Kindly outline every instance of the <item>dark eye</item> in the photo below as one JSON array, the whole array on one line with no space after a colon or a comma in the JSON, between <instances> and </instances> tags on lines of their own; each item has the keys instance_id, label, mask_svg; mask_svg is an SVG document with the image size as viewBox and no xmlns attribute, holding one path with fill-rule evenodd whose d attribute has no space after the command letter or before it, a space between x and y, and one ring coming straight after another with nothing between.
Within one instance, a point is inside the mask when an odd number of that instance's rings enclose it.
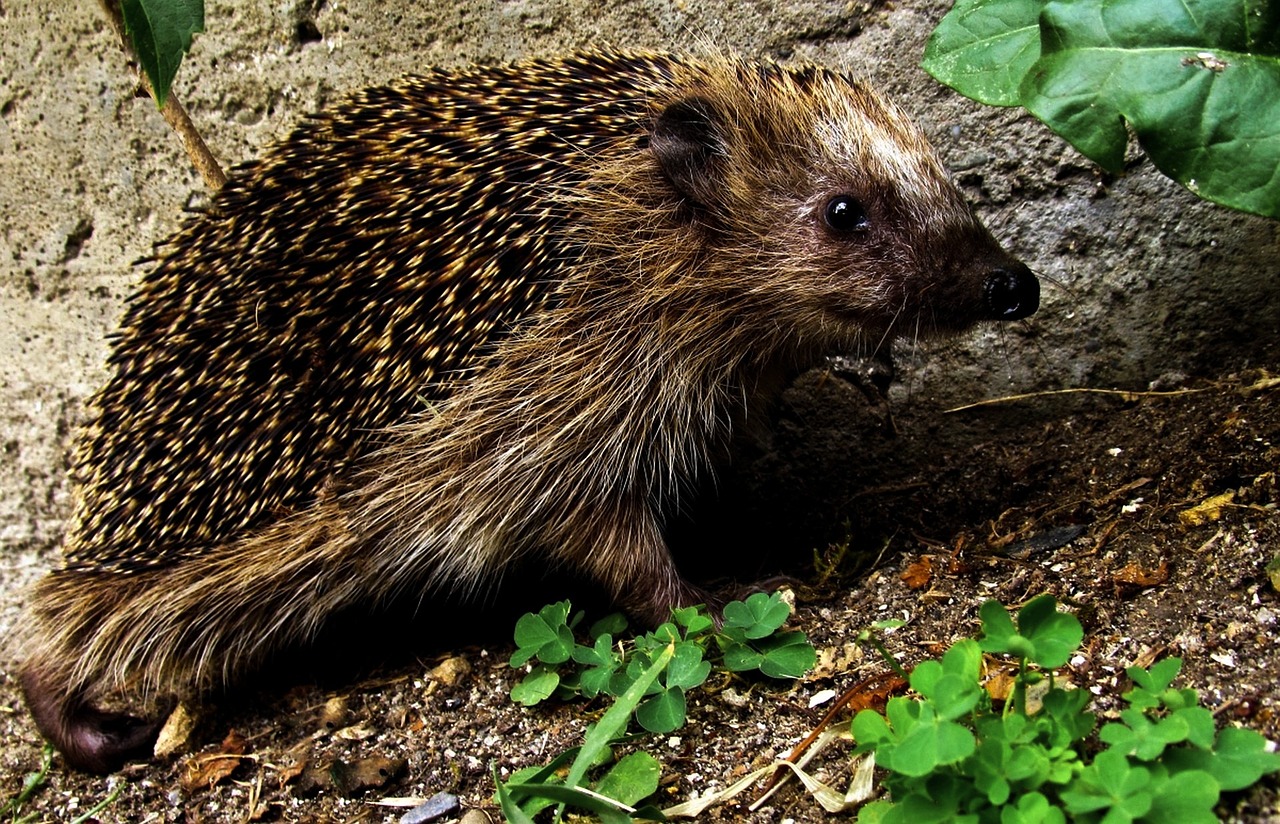
<instances>
[{"instance_id":1,"label":"dark eye","mask_svg":"<svg viewBox=\"0 0 1280 824\"><path fill-rule=\"evenodd\" d=\"M858 200L849 195L837 195L827 202L824 213L824 219L828 228L837 233L849 233L868 229L870 224L864 208Z\"/></svg>"}]
</instances>

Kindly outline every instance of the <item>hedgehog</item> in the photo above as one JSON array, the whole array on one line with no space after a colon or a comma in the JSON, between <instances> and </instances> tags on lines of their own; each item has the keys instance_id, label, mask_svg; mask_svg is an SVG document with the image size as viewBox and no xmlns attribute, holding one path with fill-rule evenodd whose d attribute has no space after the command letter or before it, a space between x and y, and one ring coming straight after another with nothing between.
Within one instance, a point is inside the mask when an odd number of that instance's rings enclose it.
<instances>
[{"instance_id":1,"label":"hedgehog","mask_svg":"<svg viewBox=\"0 0 1280 824\"><path fill-rule=\"evenodd\" d=\"M523 560L580 573L639 622L657 623L674 607L718 601L680 576L663 532L689 491L719 467L732 434L761 419L789 379L834 353L875 351L898 335L948 335L980 321L1024 319L1038 308L1039 282L977 220L918 127L860 81L827 69L718 54L693 56L601 51L493 67L432 71L351 95L245 166L155 254L112 342L109 382L96 394L71 465L78 497L60 565L32 593L20 681L37 726L74 768L105 773L149 752L160 722L130 709L146 696L198 696L241 680L279 651L304 645L339 611L411 598L474 598Z\"/></svg>"}]
</instances>

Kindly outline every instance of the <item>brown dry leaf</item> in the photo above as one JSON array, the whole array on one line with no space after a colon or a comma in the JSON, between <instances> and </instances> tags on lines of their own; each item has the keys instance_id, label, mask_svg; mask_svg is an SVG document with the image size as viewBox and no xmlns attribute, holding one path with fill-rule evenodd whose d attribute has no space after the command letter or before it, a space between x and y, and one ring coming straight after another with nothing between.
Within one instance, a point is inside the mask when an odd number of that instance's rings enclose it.
<instances>
[{"instance_id":1,"label":"brown dry leaf","mask_svg":"<svg viewBox=\"0 0 1280 824\"><path fill-rule=\"evenodd\" d=\"M1167 561L1162 560L1156 570L1152 571L1132 561L1112 576L1115 583L1125 586L1152 587L1161 585L1167 582L1169 575L1169 566Z\"/></svg>"},{"instance_id":2,"label":"brown dry leaf","mask_svg":"<svg viewBox=\"0 0 1280 824\"><path fill-rule=\"evenodd\" d=\"M404 773L407 767L407 761L402 759L373 756L350 762L335 762L329 771L335 787L342 795L350 796L366 790L384 787Z\"/></svg>"},{"instance_id":3,"label":"brown dry leaf","mask_svg":"<svg viewBox=\"0 0 1280 824\"><path fill-rule=\"evenodd\" d=\"M861 647L852 641L837 647L824 647L818 650L817 660L813 669L805 676L806 680L815 680L823 678L830 678L852 670L864 663L866 657Z\"/></svg>"},{"instance_id":4,"label":"brown dry leaf","mask_svg":"<svg viewBox=\"0 0 1280 824\"><path fill-rule=\"evenodd\" d=\"M1211 497L1191 508L1179 513L1179 521L1185 526L1190 527L1218 521L1221 517L1223 508L1230 504L1234 500L1235 494L1234 489Z\"/></svg>"},{"instance_id":5,"label":"brown dry leaf","mask_svg":"<svg viewBox=\"0 0 1280 824\"><path fill-rule=\"evenodd\" d=\"M246 741L239 733L232 731L224 739L217 753L206 755L198 755L188 759L184 766L179 784L188 792L211 788L229 777L240 765L246 749Z\"/></svg>"},{"instance_id":6,"label":"brown dry leaf","mask_svg":"<svg viewBox=\"0 0 1280 824\"><path fill-rule=\"evenodd\" d=\"M305 740L290 749L280 763L273 765L278 773L280 786L296 779L308 766L310 758L311 741Z\"/></svg>"},{"instance_id":7,"label":"brown dry leaf","mask_svg":"<svg viewBox=\"0 0 1280 824\"><path fill-rule=\"evenodd\" d=\"M1003 672L997 672L990 676L984 684L986 690L993 701L1006 701L1012 693L1016 679L1011 674Z\"/></svg>"},{"instance_id":8,"label":"brown dry leaf","mask_svg":"<svg viewBox=\"0 0 1280 824\"><path fill-rule=\"evenodd\" d=\"M1162 646L1148 649L1143 652L1134 659L1132 666L1148 669L1166 652L1166 648Z\"/></svg>"},{"instance_id":9,"label":"brown dry leaf","mask_svg":"<svg viewBox=\"0 0 1280 824\"><path fill-rule=\"evenodd\" d=\"M179 702L166 720L158 736L153 749L155 757L163 759L188 749L190 740L198 720L198 715L191 710L185 702Z\"/></svg>"},{"instance_id":10,"label":"brown dry leaf","mask_svg":"<svg viewBox=\"0 0 1280 824\"><path fill-rule=\"evenodd\" d=\"M364 723L345 727L334 732L333 738L337 740L352 741L359 741L367 739L377 734L378 730L370 724Z\"/></svg>"},{"instance_id":11,"label":"brown dry leaf","mask_svg":"<svg viewBox=\"0 0 1280 824\"><path fill-rule=\"evenodd\" d=\"M902 573L901 578L911 590L919 590L927 587L930 583L933 571L932 564L932 556L924 555L914 562Z\"/></svg>"}]
</instances>

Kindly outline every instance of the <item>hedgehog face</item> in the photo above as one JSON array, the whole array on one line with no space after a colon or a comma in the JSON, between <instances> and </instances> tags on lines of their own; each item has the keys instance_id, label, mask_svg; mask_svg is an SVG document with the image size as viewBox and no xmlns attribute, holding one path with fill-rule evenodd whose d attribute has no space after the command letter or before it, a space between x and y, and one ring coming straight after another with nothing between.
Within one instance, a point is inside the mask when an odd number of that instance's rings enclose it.
<instances>
[{"instance_id":1,"label":"hedgehog face","mask_svg":"<svg viewBox=\"0 0 1280 824\"><path fill-rule=\"evenodd\" d=\"M861 85L823 70L741 72L738 89L715 89L671 103L656 120L651 147L669 183L702 211L699 218L722 235L723 264L754 309L765 308L780 326L793 325L796 338L830 336L837 345L859 336L897 334L921 335L962 329L979 320L1009 320L1029 316L1038 305L1038 283L1028 269L1007 254L975 218L922 134L901 112Z\"/></svg>"}]
</instances>

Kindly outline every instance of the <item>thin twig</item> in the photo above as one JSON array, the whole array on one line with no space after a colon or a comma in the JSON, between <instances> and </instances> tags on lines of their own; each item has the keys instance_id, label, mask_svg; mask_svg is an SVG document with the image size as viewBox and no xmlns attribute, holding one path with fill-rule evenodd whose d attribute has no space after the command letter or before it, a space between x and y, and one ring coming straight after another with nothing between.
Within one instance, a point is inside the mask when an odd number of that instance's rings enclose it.
<instances>
[{"instance_id":1,"label":"thin twig","mask_svg":"<svg viewBox=\"0 0 1280 824\"><path fill-rule=\"evenodd\" d=\"M179 137L188 156L210 190L216 192L226 183L227 177L171 89L159 111ZM126 34L119 0L98 0L129 59L138 65L138 60ZM146 73L139 68L137 73L140 84L152 99L156 98L154 89Z\"/></svg>"},{"instance_id":2,"label":"thin twig","mask_svg":"<svg viewBox=\"0 0 1280 824\"><path fill-rule=\"evenodd\" d=\"M1165 397L1198 393L1209 390L1205 388L1172 390L1168 391L1143 391L1084 388L1070 388L1066 389L1019 394L984 400L944 410L944 414L948 414L980 407L1013 402L1045 396L1068 394L1093 394L1118 396L1128 399L1143 397Z\"/></svg>"}]
</instances>

